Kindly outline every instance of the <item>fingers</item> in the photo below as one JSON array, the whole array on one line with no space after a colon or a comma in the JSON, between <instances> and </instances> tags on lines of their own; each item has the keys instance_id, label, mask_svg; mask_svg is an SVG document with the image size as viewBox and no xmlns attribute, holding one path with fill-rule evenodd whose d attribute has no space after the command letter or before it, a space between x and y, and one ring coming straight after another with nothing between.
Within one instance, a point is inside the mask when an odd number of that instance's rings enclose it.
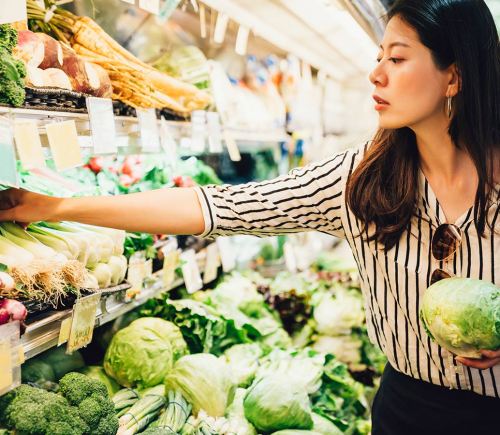
<instances>
[{"instance_id":1,"label":"fingers","mask_svg":"<svg viewBox=\"0 0 500 435\"><path fill-rule=\"evenodd\" d=\"M489 358L500 358L500 350L493 351L491 350L482 350L481 352L484 357Z\"/></svg>"},{"instance_id":2,"label":"fingers","mask_svg":"<svg viewBox=\"0 0 500 435\"><path fill-rule=\"evenodd\" d=\"M8 208L10 209L2 210L0 208L0 222L7 221L14 221L17 219L15 218L16 212L16 208Z\"/></svg>"},{"instance_id":3,"label":"fingers","mask_svg":"<svg viewBox=\"0 0 500 435\"><path fill-rule=\"evenodd\" d=\"M500 357L496 358L473 359L462 357L456 357L455 360L466 366L482 370L491 368L495 366L500 363Z\"/></svg>"}]
</instances>

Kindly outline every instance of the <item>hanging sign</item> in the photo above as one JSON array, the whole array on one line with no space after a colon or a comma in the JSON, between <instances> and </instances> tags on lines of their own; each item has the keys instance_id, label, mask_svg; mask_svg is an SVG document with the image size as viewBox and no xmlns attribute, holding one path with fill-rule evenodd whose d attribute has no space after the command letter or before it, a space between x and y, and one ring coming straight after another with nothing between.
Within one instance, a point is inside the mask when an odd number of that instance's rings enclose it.
<instances>
[{"instance_id":1,"label":"hanging sign","mask_svg":"<svg viewBox=\"0 0 500 435\"><path fill-rule=\"evenodd\" d=\"M87 97L86 101L87 109L89 115L93 148L95 154L111 154L117 152L116 134L115 121L112 100L108 98Z\"/></svg>"}]
</instances>

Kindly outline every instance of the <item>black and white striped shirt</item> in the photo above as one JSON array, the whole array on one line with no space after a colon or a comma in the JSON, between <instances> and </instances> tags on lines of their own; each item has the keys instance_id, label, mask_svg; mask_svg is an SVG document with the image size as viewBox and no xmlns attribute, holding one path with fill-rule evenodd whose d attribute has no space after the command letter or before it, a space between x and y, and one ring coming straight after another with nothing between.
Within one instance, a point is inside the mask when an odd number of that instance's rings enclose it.
<instances>
[{"instance_id":1,"label":"black and white striped shirt","mask_svg":"<svg viewBox=\"0 0 500 435\"><path fill-rule=\"evenodd\" d=\"M486 231L486 237L479 238L473 221L473 208L469 210L455 222L463 231L463 242L451 261L441 264L431 256L431 241L434 231L446 218L424 175L420 173L419 199L411 225L394 248L386 252L375 242L368 243L358 236L363 225L347 207L345 195L346 182L361 159L366 147L344 152L321 162L291 171L289 175L269 181L232 186L210 186L197 189L205 220L205 237L238 234L249 234L263 236L313 230L324 232L348 240L359 268L364 296L369 336L383 351L394 368L412 377L450 388L471 390L480 394L500 398L500 365L483 371L467 367L455 362L452 354L432 341L425 332L419 318L420 301L423 293L429 285L431 274L437 267L448 268L456 276L477 278L500 285L500 242L499 195L489 209L489 217L496 231Z\"/></svg>"}]
</instances>

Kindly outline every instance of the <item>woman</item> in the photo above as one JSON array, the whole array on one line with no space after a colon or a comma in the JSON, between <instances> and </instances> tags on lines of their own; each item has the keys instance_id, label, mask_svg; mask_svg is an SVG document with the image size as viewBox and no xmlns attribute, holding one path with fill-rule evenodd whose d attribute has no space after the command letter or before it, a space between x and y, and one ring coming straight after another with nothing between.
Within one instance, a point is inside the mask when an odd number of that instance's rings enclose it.
<instances>
[{"instance_id":1,"label":"woman","mask_svg":"<svg viewBox=\"0 0 500 435\"><path fill-rule=\"evenodd\" d=\"M451 275L479 278L500 285L499 195L500 191L500 51L498 34L490 12L483 0L400 0L391 10L377 65L369 77L375 88L374 98L380 119L380 129L371 143L271 181L237 186L208 187L193 189L168 189L117 197L62 199L13 190L2 193L0 219L25 222L40 220L68 220L145 232L213 236L241 233L261 235L316 230L347 239L358 263L364 295L370 337L387 355L389 362L373 407L373 434L500 433L500 352L485 351L481 360L457 358L431 341L424 331L418 315L420 298L432 281Z\"/></svg>"}]
</instances>

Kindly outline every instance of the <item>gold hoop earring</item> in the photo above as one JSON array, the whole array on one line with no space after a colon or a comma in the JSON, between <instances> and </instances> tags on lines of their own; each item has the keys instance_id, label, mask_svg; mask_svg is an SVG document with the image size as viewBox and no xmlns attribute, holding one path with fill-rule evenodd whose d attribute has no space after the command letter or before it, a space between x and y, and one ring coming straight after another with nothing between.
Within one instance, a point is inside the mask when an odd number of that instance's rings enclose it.
<instances>
[{"instance_id":1,"label":"gold hoop earring","mask_svg":"<svg viewBox=\"0 0 500 435\"><path fill-rule=\"evenodd\" d=\"M452 101L453 97L449 96L448 98L447 96L447 112L448 118L451 118L452 114Z\"/></svg>"}]
</instances>

